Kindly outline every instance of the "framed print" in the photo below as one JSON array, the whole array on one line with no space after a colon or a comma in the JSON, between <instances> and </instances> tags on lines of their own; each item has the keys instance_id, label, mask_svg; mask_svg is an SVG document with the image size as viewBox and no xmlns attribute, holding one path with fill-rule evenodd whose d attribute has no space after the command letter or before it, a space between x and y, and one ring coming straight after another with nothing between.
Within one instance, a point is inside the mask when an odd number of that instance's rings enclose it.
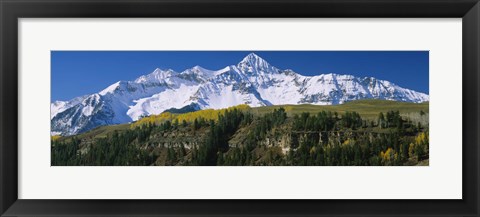
<instances>
[{"instance_id":1,"label":"framed print","mask_svg":"<svg viewBox=\"0 0 480 217\"><path fill-rule=\"evenodd\" d=\"M1 216L97 216L101 215L126 216L246 215L333 216L337 215L478 216L478 45L479 5L477 1L311 1L134 1L6 1L1 1L2 24L0 121L1 125Z\"/></svg>"},{"instance_id":2,"label":"framed print","mask_svg":"<svg viewBox=\"0 0 480 217\"><path fill-rule=\"evenodd\" d=\"M253 52L229 51L51 51L51 137L51 166L293 166L408 166L429 164L429 114L428 77L428 51L259 51ZM95 80L87 79L85 83L79 82L83 77L94 78L101 73L94 68L105 68L105 63L113 61L115 66L133 59L140 65L148 65L148 59L170 63L180 60L180 65L188 65L187 59L193 60L191 65L201 61L208 65L225 63L240 56L241 62L215 70L210 70L198 65L178 72L173 69L156 68L150 73L129 81L117 81L99 92L88 95L73 97L74 92L91 85L96 87ZM357 59L367 66L384 64L385 69L384 77L402 74L406 84L424 91L420 92L399 86L390 81L356 75L307 73L300 74L292 70L279 69L258 55L265 55L283 62L291 61L290 66L311 66L304 71L313 71L323 65L339 66L333 62L340 62L344 65L358 64ZM128 66L121 66L104 77L122 77L135 69L123 70ZM60 98L72 98L65 102Z\"/></svg>"}]
</instances>

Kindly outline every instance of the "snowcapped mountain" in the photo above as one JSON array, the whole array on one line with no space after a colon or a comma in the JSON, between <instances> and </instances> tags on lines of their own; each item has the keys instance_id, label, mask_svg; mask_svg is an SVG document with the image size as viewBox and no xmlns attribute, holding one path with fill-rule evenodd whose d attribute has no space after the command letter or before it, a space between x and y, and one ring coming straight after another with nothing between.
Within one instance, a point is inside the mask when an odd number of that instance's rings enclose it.
<instances>
[{"instance_id":1,"label":"snowcapped mountain","mask_svg":"<svg viewBox=\"0 0 480 217\"><path fill-rule=\"evenodd\" d=\"M236 65L232 65L216 71L210 70L197 66L179 73L172 70L155 69L152 73L142 76L132 81L120 81L113 84L98 93L78 97L68 101L56 101L51 104L51 134L71 135L87 131L98 126L131 122L148 115L157 114L170 109L193 108L197 110L209 108L218 109L243 104L247 104L252 107L288 104L311 104L322 105L341 104L348 101L363 99L379 99L421 103L429 100L429 95L397 86L391 82L370 77L356 77L351 75L323 74L316 76L303 76L291 70L284 70L276 68L252 52Z\"/></svg>"}]
</instances>

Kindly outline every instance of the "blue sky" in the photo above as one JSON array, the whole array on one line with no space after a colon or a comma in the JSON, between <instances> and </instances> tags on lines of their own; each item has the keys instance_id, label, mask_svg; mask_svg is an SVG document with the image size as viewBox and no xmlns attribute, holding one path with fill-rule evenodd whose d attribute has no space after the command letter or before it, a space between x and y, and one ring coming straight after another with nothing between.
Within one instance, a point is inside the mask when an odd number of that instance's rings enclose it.
<instances>
[{"instance_id":1,"label":"blue sky","mask_svg":"<svg viewBox=\"0 0 480 217\"><path fill-rule=\"evenodd\" d=\"M255 53L277 68L284 69L291 69L302 75L315 75L327 73L348 74L359 76L371 76L379 79L388 80L400 86L429 94L429 51L51 51L51 58L52 100L68 100L78 96L97 92L120 80L133 80L142 75L150 73L156 68L167 69L169 68L179 72L197 65L213 70L221 69L229 65L235 65L251 52Z\"/></svg>"}]
</instances>

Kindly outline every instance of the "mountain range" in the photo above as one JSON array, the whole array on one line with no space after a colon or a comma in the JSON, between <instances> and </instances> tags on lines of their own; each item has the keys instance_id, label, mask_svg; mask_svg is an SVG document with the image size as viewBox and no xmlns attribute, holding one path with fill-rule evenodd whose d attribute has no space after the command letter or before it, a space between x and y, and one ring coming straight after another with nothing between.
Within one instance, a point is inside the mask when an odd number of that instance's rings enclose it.
<instances>
[{"instance_id":1,"label":"mountain range","mask_svg":"<svg viewBox=\"0 0 480 217\"><path fill-rule=\"evenodd\" d=\"M164 70L157 68L152 73L141 76L132 81L119 81L97 93L81 96L68 101L56 101L51 104L51 135L72 135L84 132L100 126L124 123L135 121L143 117L168 111L191 111L211 108L217 109L243 104L253 107L289 104L307 104L324 105L341 104L345 102L361 99L377 99L419 103L429 101L429 95L401 87L389 81L381 80L371 77L358 77L350 75L330 74L322 74L315 76L305 76L297 73L290 69L279 69L252 52L236 65L231 65L219 70L209 70L198 66L179 72L170 69Z\"/></svg>"}]
</instances>

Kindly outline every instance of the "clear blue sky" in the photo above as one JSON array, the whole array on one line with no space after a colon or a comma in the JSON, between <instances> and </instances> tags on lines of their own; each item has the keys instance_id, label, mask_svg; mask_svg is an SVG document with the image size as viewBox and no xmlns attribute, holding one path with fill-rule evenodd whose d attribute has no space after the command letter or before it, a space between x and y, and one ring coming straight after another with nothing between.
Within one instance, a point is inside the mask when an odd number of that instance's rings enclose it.
<instances>
[{"instance_id":1,"label":"clear blue sky","mask_svg":"<svg viewBox=\"0 0 480 217\"><path fill-rule=\"evenodd\" d=\"M133 80L142 75L150 73L156 68L171 69L180 72L195 65L199 65L207 69L215 70L236 64L252 51L55 51L51 51L51 58L52 100L68 100L78 96L97 92L120 80ZM388 80L400 86L429 94L429 51L253 51L258 55L274 66L281 69L291 69L303 75L316 75L326 73L349 74L357 76L371 76L379 79Z\"/></svg>"}]
</instances>

